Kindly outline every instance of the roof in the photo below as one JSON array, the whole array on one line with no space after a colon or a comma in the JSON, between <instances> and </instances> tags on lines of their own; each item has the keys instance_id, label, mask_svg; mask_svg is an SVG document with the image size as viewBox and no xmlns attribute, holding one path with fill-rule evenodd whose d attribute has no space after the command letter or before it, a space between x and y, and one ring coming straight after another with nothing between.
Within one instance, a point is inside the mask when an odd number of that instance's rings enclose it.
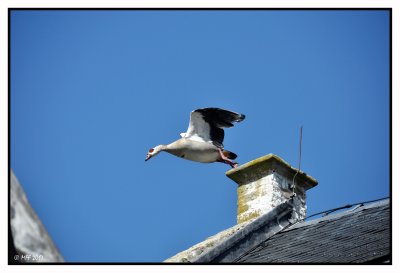
<instances>
[{"instance_id":1,"label":"roof","mask_svg":"<svg viewBox=\"0 0 400 273\"><path fill-rule=\"evenodd\" d=\"M239 263L358 263L373 262L378 260L390 262L391 247L390 224L390 213L389 200L384 201L375 203L370 205L357 207L352 210L325 217L315 220L296 224L282 231L268 239L260 243L260 245L235 261Z\"/></svg>"},{"instance_id":2,"label":"roof","mask_svg":"<svg viewBox=\"0 0 400 273\"><path fill-rule=\"evenodd\" d=\"M208 238L202 242L197 244L186 250L179 253L164 261L169 263L174 262L206 263L211 262L230 262L244 253L249 249L258 245L260 241L277 233L285 227L289 226L293 211L293 199L279 205L269 212L261 216L236 225L213 236Z\"/></svg>"},{"instance_id":3,"label":"roof","mask_svg":"<svg viewBox=\"0 0 400 273\"><path fill-rule=\"evenodd\" d=\"M31 206L23 188L12 170L10 170L10 223L9 231L10 245L14 244L15 253L13 257L9 257L9 264L20 263L49 263L47 262L56 263L64 262L63 258L35 211Z\"/></svg>"},{"instance_id":4,"label":"roof","mask_svg":"<svg viewBox=\"0 0 400 273\"><path fill-rule=\"evenodd\" d=\"M244 228L248 226L249 223L254 221L255 219L250 220L236 225L232 227L222 231L216 234L193 246L188 249L177 254L171 257L164 261L165 262L173 263L176 262L182 263L187 262L192 262L197 257L211 249L220 242L225 240L225 239L238 232Z\"/></svg>"},{"instance_id":5,"label":"roof","mask_svg":"<svg viewBox=\"0 0 400 273\"><path fill-rule=\"evenodd\" d=\"M327 263L374 263L391 262L391 239L390 206L389 200L377 202L367 205L361 205L349 210L325 216L315 220L293 224L290 220L292 204L291 200L280 205L268 213L248 222L242 223L238 229L234 227L220 233L226 235L221 237L216 235L170 258L166 262L219 263Z\"/></svg>"}]
</instances>

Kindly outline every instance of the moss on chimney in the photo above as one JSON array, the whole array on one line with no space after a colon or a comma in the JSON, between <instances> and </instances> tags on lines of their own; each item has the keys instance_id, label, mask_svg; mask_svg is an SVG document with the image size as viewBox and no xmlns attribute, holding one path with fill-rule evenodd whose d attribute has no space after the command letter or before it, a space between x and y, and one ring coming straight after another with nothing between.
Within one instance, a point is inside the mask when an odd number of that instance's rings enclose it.
<instances>
[{"instance_id":1,"label":"moss on chimney","mask_svg":"<svg viewBox=\"0 0 400 273\"><path fill-rule=\"evenodd\" d=\"M247 184L248 183L254 181L262 177L269 171L273 170L278 167L284 168L286 174L290 176L294 176L299 169L294 168L281 158L279 156L272 154L268 154L244 164L236 168L228 170L226 174L229 178L233 180L237 183L244 183L245 180ZM306 190L310 188L314 187L318 184L317 180L309 175L302 171L297 174L296 180L300 180L308 184Z\"/></svg>"},{"instance_id":2,"label":"moss on chimney","mask_svg":"<svg viewBox=\"0 0 400 273\"><path fill-rule=\"evenodd\" d=\"M296 216L299 220L305 217L306 204L305 203L305 191L319 184L315 179L301 171L299 171L291 166L281 158L273 154L270 154L251 161L234 169L227 171L226 175L238 184L237 195L238 193L237 206L237 222L241 223L260 216L268 212L281 203L290 199L293 191L292 184L293 178L296 174L295 185L296 199L298 199L296 211Z\"/></svg>"}]
</instances>

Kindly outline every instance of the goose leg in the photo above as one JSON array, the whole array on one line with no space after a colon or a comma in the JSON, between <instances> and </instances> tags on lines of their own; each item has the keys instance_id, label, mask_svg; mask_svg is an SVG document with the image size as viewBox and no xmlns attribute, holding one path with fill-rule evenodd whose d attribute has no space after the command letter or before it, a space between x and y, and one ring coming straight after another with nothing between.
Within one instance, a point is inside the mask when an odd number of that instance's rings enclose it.
<instances>
[{"instance_id":1,"label":"goose leg","mask_svg":"<svg viewBox=\"0 0 400 273\"><path fill-rule=\"evenodd\" d=\"M221 159L220 163L221 162L228 164L233 168L234 168L238 167L238 163L236 162L234 162L228 158L224 155L221 149L218 149Z\"/></svg>"}]
</instances>

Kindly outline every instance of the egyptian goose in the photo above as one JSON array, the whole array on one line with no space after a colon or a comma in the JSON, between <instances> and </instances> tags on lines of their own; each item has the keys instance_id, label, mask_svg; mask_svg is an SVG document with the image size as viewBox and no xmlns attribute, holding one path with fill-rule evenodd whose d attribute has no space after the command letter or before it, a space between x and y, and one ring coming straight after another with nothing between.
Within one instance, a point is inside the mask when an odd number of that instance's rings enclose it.
<instances>
[{"instance_id":1,"label":"egyptian goose","mask_svg":"<svg viewBox=\"0 0 400 273\"><path fill-rule=\"evenodd\" d=\"M205 163L220 162L228 164L233 168L237 167L238 163L231 161L238 156L232 152L223 149L224 130L221 128L228 128L233 126L233 122L239 122L245 119L245 115L218 108L204 108L202 109L198 109L191 112L189 126L186 133L181 133L181 138L167 145L159 145L149 150L147 154L146 161L155 156L162 151L165 151L178 157L193 161Z\"/></svg>"}]
</instances>

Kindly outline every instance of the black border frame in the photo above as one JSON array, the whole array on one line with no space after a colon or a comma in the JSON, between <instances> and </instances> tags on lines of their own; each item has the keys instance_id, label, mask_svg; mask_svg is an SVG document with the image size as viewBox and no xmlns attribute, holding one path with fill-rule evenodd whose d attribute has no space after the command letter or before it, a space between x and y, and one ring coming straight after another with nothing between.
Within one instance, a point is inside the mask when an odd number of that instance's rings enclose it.
<instances>
[{"instance_id":1,"label":"black border frame","mask_svg":"<svg viewBox=\"0 0 400 273\"><path fill-rule=\"evenodd\" d=\"M124 8L110 8L104 7L102 8L8 8L8 99L8 212L8 265L209 265L209 263L200 264L180 263L146 262L76 262L54 263L22 263L16 262L13 258L17 253L13 242L10 221L10 190L11 168L10 160L11 156L10 151L11 136L10 125L11 85L11 13L14 11L28 11L32 10L51 11L65 10L76 11L97 11L101 10L112 11L120 11L135 10L142 11L157 10L162 11L169 10L180 11L193 10L200 11L205 10L209 11L214 10L246 11L250 10L255 11L275 10L282 11L300 10L311 11L316 11L327 10L325 11L368 10L374 11L383 10L389 12L389 104L389 180L389 189L390 195L389 199L390 209L390 254L368 262L365 264L392 265L393 241L393 224L392 220L393 216L392 203L392 116L392 53L392 21L392 7L384 8L308 8L244 8L246 7L226 8L222 7L216 8L184 8L186 7L178 8ZM244 265L358 265L350 263L246 263ZM233 263L225 263L217 265L228 265ZM383 263L388 260L390 263ZM233 265L242 265L239 263Z\"/></svg>"}]
</instances>

